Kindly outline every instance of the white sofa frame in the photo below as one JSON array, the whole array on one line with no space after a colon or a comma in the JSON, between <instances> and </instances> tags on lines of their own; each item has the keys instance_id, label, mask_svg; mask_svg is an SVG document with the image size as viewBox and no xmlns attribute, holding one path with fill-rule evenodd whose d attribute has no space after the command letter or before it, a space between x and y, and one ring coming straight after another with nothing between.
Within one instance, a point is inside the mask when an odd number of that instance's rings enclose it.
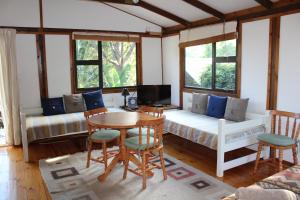
<instances>
[{"instance_id":1,"label":"white sofa frame","mask_svg":"<svg viewBox=\"0 0 300 200\"><path fill-rule=\"evenodd\" d=\"M265 115L252 114L248 113L247 116L247 120L243 122L234 123L230 124L226 124L224 119L219 119L218 124L218 137L217 160L217 166L216 175L219 177L223 177L225 171L244 164L254 161L256 158L256 152L249 155L237 158L233 160L227 161L224 160L224 156L226 152L244 147L248 147L254 145L258 143L256 135L251 135L247 137L243 138L231 143L227 144L225 139L227 135L230 135L239 132L245 131L248 129L262 125L265 125L266 129L266 133L271 131L271 116L268 110ZM269 148L264 148L264 152L261 156L267 159L269 155Z\"/></svg>"}]
</instances>

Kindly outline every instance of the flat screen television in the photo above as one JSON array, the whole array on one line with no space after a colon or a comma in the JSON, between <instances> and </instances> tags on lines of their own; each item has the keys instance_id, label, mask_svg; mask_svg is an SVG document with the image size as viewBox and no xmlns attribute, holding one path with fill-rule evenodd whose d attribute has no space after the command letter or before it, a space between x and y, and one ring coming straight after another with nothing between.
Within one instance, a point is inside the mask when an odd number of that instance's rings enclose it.
<instances>
[{"instance_id":1,"label":"flat screen television","mask_svg":"<svg viewBox=\"0 0 300 200\"><path fill-rule=\"evenodd\" d=\"M137 88L137 101L138 105L142 105L159 106L170 105L171 103L171 85L139 85Z\"/></svg>"}]
</instances>

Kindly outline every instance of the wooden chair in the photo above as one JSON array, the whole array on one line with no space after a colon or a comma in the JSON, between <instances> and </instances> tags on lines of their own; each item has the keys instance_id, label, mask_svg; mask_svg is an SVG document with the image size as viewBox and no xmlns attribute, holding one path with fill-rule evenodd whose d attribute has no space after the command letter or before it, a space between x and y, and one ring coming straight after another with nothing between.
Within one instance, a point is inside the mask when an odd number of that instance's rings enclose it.
<instances>
[{"instance_id":1,"label":"wooden chair","mask_svg":"<svg viewBox=\"0 0 300 200\"><path fill-rule=\"evenodd\" d=\"M274 164L276 160L276 150L279 149L279 171L282 171L283 150L292 149L293 155L294 165L298 164L297 153L296 149L297 147L297 141L299 134L300 129L300 125L297 120L300 119L300 114L289 112L273 110L271 112L272 116L271 129L271 134L262 134L258 136L259 143L256 161L254 171L256 173L258 166L259 162L264 162L272 160ZM260 156L263 146L269 146L271 150L271 158L267 160L260 161ZM282 120L286 120L285 126L282 128ZM284 132L284 135L281 133ZM292 124L290 123L292 120Z\"/></svg>"},{"instance_id":2,"label":"wooden chair","mask_svg":"<svg viewBox=\"0 0 300 200\"><path fill-rule=\"evenodd\" d=\"M163 109L161 108L145 106L141 106L138 110L138 112L144 113L148 114L157 118L162 117L163 113ZM134 137L139 135L139 128L128 129L127 133L129 137ZM142 131L145 136L147 132L147 130L146 128L142 128ZM152 137L153 135L153 129L150 129L150 133Z\"/></svg>"},{"instance_id":3,"label":"wooden chair","mask_svg":"<svg viewBox=\"0 0 300 200\"><path fill-rule=\"evenodd\" d=\"M102 129L100 130L95 127L91 126L88 122L88 130L89 134L88 141L88 146L87 165L87 169L90 165L90 160L92 160L96 162L104 163L105 167L105 171L108 165L107 161L110 157L114 156L114 151L107 151L107 143L117 139L120 137L120 131L116 130L108 129ZM102 151L103 149L102 156L101 156L97 158L93 158L91 157L91 153L93 145L93 143L101 143L102 145ZM85 116L87 120L91 117L97 115L103 114L107 112L107 108L99 108L94 110L86 111L84 112L84 116Z\"/></svg>"},{"instance_id":4,"label":"wooden chair","mask_svg":"<svg viewBox=\"0 0 300 200\"><path fill-rule=\"evenodd\" d=\"M163 155L163 131L164 119L165 118L161 117L154 120L141 120L137 122L137 126L139 126L139 135L134 137L128 138L125 141L126 153L125 166L124 170L123 179L126 179L127 175L127 171L131 171L135 174L143 177L143 181L142 188L145 189L146 187L146 180L147 176L152 169L157 168L162 169L164 180L168 179L167 178L167 174L165 169L165 165ZM158 151L160 159L160 165L149 162L149 156L152 151ZM132 161L137 160L136 155L140 156L142 161L136 169L129 169L129 161L132 160ZM145 135L142 128L146 128L146 135ZM154 130L152 137L151 134L150 129Z\"/></svg>"}]
</instances>

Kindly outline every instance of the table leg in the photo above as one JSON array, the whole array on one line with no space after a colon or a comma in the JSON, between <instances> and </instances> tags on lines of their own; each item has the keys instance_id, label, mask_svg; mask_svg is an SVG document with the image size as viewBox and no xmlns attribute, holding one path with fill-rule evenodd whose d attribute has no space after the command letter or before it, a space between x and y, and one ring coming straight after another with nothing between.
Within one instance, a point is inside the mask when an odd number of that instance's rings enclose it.
<instances>
[{"instance_id":1,"label":"table leg","mask_svg":"<svg viewBox=\"0 0 300 200\"><path fill-rule=\"evenodd\" d=\"M120 153L120 159L121 161L125 161L126 157L126 152L124 143L126 138L127 133L127 129L120 129L120 141L119 145Z\"/></svg>"},{"instance_id":2,"label":"table leg","mask_svg":"<svg viewBox=\"0 0 300 200\"><path fill-rule=\"evenodd\" d=\"M99 182L100 181L104 181L109 174L110 174L112 170L118 163L120 159L120 154L118 154L118 156L117 154L108 166L104 173L98 177Z\"/></svg>"}]
</instances>

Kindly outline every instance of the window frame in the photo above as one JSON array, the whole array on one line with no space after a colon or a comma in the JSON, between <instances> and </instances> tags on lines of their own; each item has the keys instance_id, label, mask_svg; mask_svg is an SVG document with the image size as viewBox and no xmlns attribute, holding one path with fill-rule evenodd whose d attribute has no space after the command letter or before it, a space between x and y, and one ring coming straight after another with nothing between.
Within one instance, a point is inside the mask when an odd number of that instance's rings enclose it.
<instances>
[{"instance_id":1,"label":"window frame","mask_svg":"<svg viewBox=\"0 0 300 200\"><path fill-rule=\"evenodd\" d=\"M103 93L117 93L121 92L123 88L128 88L130 92L131 91L136 91L136 87L141 84L142 84L142 80L141 51L141 44L140 39L137 43L137 41L133 41L127 40L129 41L119 40L113 40L113 38L110 40L96 40L98 43L98 60L77 60L76 43L77 40L95 40L95 39L87 37L86 38L72 39L71 46L70 48L72 52L71 51L72 63L72 71L71 75L72 83L72 93L76 94L79 93L94 91L101 89ZM102 46L102 41L124 42L134 42L136 46L135 50L136 52L136 85L134 86L112 87L108 87L104 88L103 85L103 67ZM99 73L99 87L89 88L80 88L78 87L77 68L78 65L98 65Z\"/></svg>"},{"instance_id":2,"label":"window frame","mask_svg":"<svg viewBox=\"0 0 300 200\"><path fill-rule=\"evenodd\" d=\"M239 95L240 79L239 75L240 71L239 51L239 41L237 37L235 31L234 33L230 33L223 35L216 36L208 38L192 41L182 43L179 45L180 49L180 63L181 67L180 78L182 92L190 92L188 93L196 92L200 92L211 94L226 96L231 96L238 97ZM209 44L212 43L212 88L210 89L207 88L193 87L186 86L185 77L186 72L185 69L186 69L185 64L186 64L185 59L185 48L188 47L202 45ZM231 63L235 57L234 63L236 64L235 77L235 90L227 90L219 89L215 87L216 83L216 63ZM236 56L222 57L216 57L216 43L229 40L233 40L231 39L236 39Z\"/></svg>"}]
</instances>

